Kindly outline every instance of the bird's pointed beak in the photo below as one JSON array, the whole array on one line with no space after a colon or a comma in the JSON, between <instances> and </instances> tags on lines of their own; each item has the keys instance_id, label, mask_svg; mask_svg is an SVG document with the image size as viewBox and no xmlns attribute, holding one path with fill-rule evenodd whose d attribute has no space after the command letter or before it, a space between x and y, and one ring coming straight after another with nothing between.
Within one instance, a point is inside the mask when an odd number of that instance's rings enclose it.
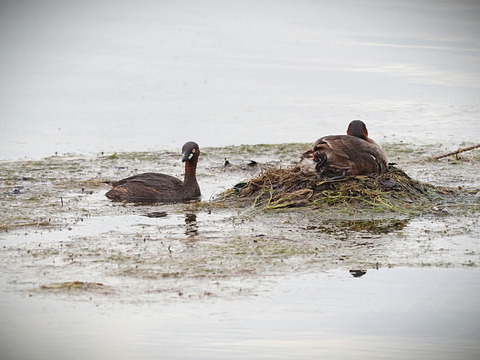
<instances>
[{"instance_id":1,"label":"bird's pointed beak","mask_svg":"<svg viewBox=\"0 0 480 360\"><path fill-rule=\"evenodd\" d=\"M187 152L189 153L186 153L183 155L182 162L185 162L192 159L194 154L191 152Z\"/></svg>"}]
</instances>

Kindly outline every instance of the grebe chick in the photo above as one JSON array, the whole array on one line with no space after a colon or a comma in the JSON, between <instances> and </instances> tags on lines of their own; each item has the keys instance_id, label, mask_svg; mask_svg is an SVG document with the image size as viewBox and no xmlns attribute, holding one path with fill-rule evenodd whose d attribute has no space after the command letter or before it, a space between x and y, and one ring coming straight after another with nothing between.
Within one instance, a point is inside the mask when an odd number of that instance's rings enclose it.
<instances>
[{"instance_id":1,"label":"grebe chick","mask_svg":"<svg viewBox=\"0 0 480 360\"><path fill-rule=\"evenodd\" d=\"M307 173L310 172L316 172L316 167L317 163L315 161L315 155L313 151L314 150L308 150L301 155L300 160L296 165L296 166L300 168L300 170Z\"/></svg>"}]
</instances>

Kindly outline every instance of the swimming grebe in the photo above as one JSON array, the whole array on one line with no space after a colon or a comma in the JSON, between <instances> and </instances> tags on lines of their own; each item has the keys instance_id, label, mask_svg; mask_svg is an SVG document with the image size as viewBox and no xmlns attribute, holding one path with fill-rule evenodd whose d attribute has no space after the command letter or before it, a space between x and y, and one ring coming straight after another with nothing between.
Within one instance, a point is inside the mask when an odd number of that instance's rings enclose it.
<instances>
[{"instance_id":1,"label":"swimming grebe","mask_svg":"<svg viewBox=\"0 0 480 360\"><path fill-rule=\"evenodd\" d=\"M381 147L368 137L368 132L364 123L359 120L354 120L349 125L347 129L347 135L332 135L323 137L314 142L313 149L304 153L300 162L301 169L310 170L314 167L316 171L321 175L330 178L342 178L349 175L353 176L358 175L380 174L387 170L387 158Z\"/></svg>"},{"instance_id":2,"label":"swimming grebe","mask_svg":"<svg viewBox=\"0 0 480 360\"><path fill-rule=\"evenodd\" d=\"M199 146L194 142L188 142L182 146L183 157L181 162L185 162L185 174L183 182L179 179L172 176L158 173L145 173L129 177L114 183L112 189L106 193L106 197L114 201L141 202L164 202L168 203L201 199L201 192L196 179L196 169L198 160L200 153Z\"/></svg>"}]
</instances>

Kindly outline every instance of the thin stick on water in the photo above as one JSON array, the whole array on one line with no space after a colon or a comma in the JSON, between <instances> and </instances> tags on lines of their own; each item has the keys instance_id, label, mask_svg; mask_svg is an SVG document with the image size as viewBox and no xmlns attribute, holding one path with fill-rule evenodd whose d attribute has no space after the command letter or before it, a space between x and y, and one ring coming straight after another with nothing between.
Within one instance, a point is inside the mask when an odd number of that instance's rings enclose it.
<instances>
[{"instance_id":1,"label":"thin stick on water","mask_svg":"<svg viewBox=\"0 0 480 360\"><path fill-rule=\"evenodd\" d=\"M475 149L480 147L480 144L476 144L465 148L459 148L458 150L433 157L433 159L437 160L445 157L459 154L463 152L464 152Z\"/></svg>"}]
</instances>

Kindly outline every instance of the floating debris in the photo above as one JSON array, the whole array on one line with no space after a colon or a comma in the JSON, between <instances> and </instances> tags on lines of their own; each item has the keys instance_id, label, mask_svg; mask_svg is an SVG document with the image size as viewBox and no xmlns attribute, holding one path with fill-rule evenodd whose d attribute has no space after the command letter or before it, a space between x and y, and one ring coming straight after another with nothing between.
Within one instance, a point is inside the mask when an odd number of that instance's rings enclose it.
<instances>
[{"instance_id":1,"label":"floating debris","mask_svg":"<svg viewBox=\"0 0 480 360\"><path fill-rule=\"evenodd\" d=\"M167 217L168 215L168 213L164 211L153 211L155 212L150 212L142 215L151 218L160 218Z\"/></svg>"},{"instance_id":2,"label":"floating debris","mask_svg":"<svg viewBox=\"0 0 480 360\"><path fill-rule=\"evenodd\" d=\"M476 144L468 147L462 148L460 148L455 151L442 154L438 156L433 157L434 160L438 160L443 158L446 157L454 155L458 158L458 154L475 149L479 148L480 146L480 144Z\"/></svg>"},{"instance_id":3,"label":"floating debris","mask_svg":"<svg viewBox=\"0 0 480 360\"><path fill-rule=\"evenodd\" d=\"M367 273L367 271L365 270L349 270L350 274L354 277L361 277Z\"/></svg>"},{"instance_id":4,"label":"floating debris","mask_svg":"<svg viewBox=\"0 0 480 360\"><path fill-rule=\"evenodd\" d=\"M55 292L77 290L96 290L103 289L104 285L101 283L97 283L78 281L71 281L73 282L68 282L54 283L40 286L41 290L51 291Z\"/></svg>"}]
</instances>

